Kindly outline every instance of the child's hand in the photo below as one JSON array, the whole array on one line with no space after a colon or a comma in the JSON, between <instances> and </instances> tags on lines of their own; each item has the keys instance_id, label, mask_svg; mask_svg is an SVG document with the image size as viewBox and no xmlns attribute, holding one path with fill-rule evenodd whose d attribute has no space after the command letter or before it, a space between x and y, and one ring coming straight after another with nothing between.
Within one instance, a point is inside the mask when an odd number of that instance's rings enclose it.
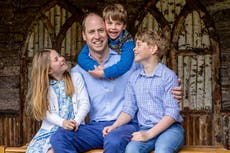
<instances>
[{"instance_id":1,"label":"child's hand","mask_svg":"<svg viewBox=\"0 0 230 153\"><path fill-rule=\"evenodd\" d=\"M63 128L67 130L74 130L75 129L77 124L76 123L74 120L64 120L63 123Z\"/></svg>"},{"instance_id":2,"label":"child's hand","mask_svg":"<svg viewBox=\"0 0 230 153\"><path fill-rule=\"evenodd\" d=\"M88 71L90 75L94 76L92 77L100 78L104 78L104 70L103 72L104 68L104 67L100 65L98 66L94 66L95 69L94 70L90 70Z\"/></svg>"},{"instance_id":3,"label":"child's hand","mask_svg":"<svg viewBox=\"0 0 230 153\"><path fill-rule=\"evenodd\" d=\"M148 132L142 132L138 131L140 132L134 132L132 135L132 139L130 140L135 141L145 142L148 141L150 139L149 134L146 133Z\"/></svg>"},{"instance_id":4,"label":"child's hand","mask_svg":"<svg viewBox=\"0 0 230 153\"><path fill-rule=\"evenodd\" d=\"M115 129L112 125L110 126L108 126L103 129L103 137L105 137L108 133L114 129Z\"/></svg>"}]
</instances>

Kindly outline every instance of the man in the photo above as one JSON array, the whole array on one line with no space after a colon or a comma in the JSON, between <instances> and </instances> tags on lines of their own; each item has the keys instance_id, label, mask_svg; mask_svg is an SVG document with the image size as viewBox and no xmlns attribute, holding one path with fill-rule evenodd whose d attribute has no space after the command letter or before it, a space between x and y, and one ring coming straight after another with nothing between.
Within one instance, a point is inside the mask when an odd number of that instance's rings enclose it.
<instances>
[{"instance_id":1,"label":"man","mask_svg":"<svg viewBox=\"0 0 230 153\"><path fill-rule=\"evenodd\" d=\"M91 121L86 125L80 125L76 132L72 131L68 131L61 128L55 133L51 139L51 143L55 153L64 153L83 152L87 151L91 149L99 148L103 148L105 153L120 153L124 152L126 145L130 141L132 133L138 130L138 126L137 123L132 121L127 124L120 127L112 131L104 138L102 132L105 126L112 125L117 118L121 111L124 99L124 93L128 79L132 72L136 69L134 64L130 70L120 77L114 80L98 79L93 77L87 72L77 65L72 69L72 73L77 71L82 74L86 84L87 89L89 94L91 106L89 116ZM108 38L105 29L105 25L103 19L98 15L94 13L89 13L83 21L82 26L83 30L82 35L88 46L91 58L94 58L97 62L105 67L111 66L120 60L120 55L108 47ZM181 93L179 90L179 96Z\"/></svg>"}]
</instances>

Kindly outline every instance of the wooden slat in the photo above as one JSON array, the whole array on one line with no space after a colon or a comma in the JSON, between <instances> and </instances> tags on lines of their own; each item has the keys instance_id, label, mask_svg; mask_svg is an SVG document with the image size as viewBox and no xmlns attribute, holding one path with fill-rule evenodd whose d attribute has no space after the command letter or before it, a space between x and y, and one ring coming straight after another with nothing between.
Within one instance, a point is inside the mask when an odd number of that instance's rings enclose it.
<instances>
[{"instance_id":1,"label":"wooden slat","mask_svg":"<svg viewBox=\"0 0 230 153\"><path fill-rule=\"evenodd\" d=\"M190 48L192 46L193 42L193 31L192 33L193 29L193 25L192 14L193 13L188 14L185 20L185 30L186 28L185 32L186 36L185 34L185 42L182 44L185 44L189 46Z\"/></svg>"},{"instance_id":2,"label":"wooden slat","mask_svg":"<svg viewBox=\"0 0 230 153\"><path fill-rule=\"evenodd\" d=\"M34 48L33 49L34 51L38 51L39 49L39 41L38 43L39 37L38 38L39 34L38 36L39 29L38 31L39 27L38 24L39 26L39 22L37 22L35 27L34 30L34 39L32 40L34 40L33 44Z\"/></svg>"},{"instance_id":3,"label":"wooden slat","mask_svg":"<svg viewBox=\"0 0 230 153\"><path fill-rule=\"evenodd\" d=\"M72 58L72 60L75 56L77 52L77 48L76 47L77 45L76 40L77 36L76 27L76 22L74 22L71 28L70 34L71 38L70 42L71 40L70 44L71 48L70 46L70 55ZM75 62L75 59L74 60Z\"/></svg>"},{"instance_id":4,"label":"wooden slat","mask_svg":"<svg viewBox=\"0 0 230 153\"><path fill-rule=\"evenodd\" d=\"M4 135L4 131L3 126L4 125L3 122L3 117L0 117L0 144L4 144L4 137L6 137L2 135Z\"/></svg>"},{"instance_id":5,"label":"wooden slat","mask_svg":"<svg viewBox=\"0 0 230 153\"><path fill-rule=\"evenodd\" d=\"M79 54L81 49L82 49L82 47L84 43L82 39L81 26L78 22L76 25L76 29L77 35L76 33L77 39L75 40L77 40L76 44L77 42L76 46L77 45L76 47L77 51L76 49L76 54L75 55Z\"/></svg>"},{"instance_id":6,"label":"wooden slat","mask_svg":"<svg viewBox=\"0 0 230 153\"><path fill-rule=\"evenodd\" d=\"M184 85L185 85L183 81L184 81L183 68L183 56L178 56L178 78L181 79L182 83L183 90L184 89L185 89ZM180 105L180 110L182 110L184 106L183 107L183 102L181 102ZM183 100L185 95L185 93L183 96Z\"/></svg>"},{"instance_id":7,"label":"wooden slat","mask_svg":"<svg viewBox=\"0 0 230 153\"><path fill-rule=\"evenodd\" d=\"M185 0L175 0L175 11L176 15L179 15L182 9L185 4Z\"/></svg>"},{"instance_id":8,"label":"wooden slat","mask_svg":"<svg viewBox=\"0 0 230 153\"><path fill-rule=\"evenodd\" d=\"M65 23L67 14L66 13L65 9L61 8L60 11L60 19L61 23L60 28L58 32L60 32L61 28L61 26ZM66 42L68 40L66 40L68 36L66 37L65 38L62 43L61 48L61 55L65 56L66 54L66 45L67 47Z\"/></svg>"},{"instance_id":9,"label":"wooden slat","mask_svg":"<svg viewBox=\"0 0 230 153\"><path fill-rule=\"evenodd\" d=\"M54 26L55 20L55 14L54 16L55 12L54 14L55 10L55 7L53 7L49 10L50 11L46 13L49 14L49 17L51 25Z\"/></svg>"},{"instance_id":10,"label":"wooden slat","mask_svg":"<svg viewBox=\"0 0 230 153\"><path fill-rule=\"evenodd\" d=\"M188 93L189 109L192 110L197 110L197 104L196 106L197 102L197 61L196 56L191 56L193 57L188 57L190 62L190 69L186 69L185 71L189 71L186 73L189 73L189 79L188 77L189 83L188 88L185 89L189 91Z\"/></svg>"},{"instance_id":11,"label":"wooden slat","mask_svg":"<svg viewBox=\"0 0 230 153\"><path fill-rule=\"evenodd\" d=\"M43 43L44 39L44 34L45 30L44 32L44 26L42 22L40 21L39 20L38 29L38 51L42 50L44 47L44 41Z\"/></svg>"},{"instance_id":12,"label":"wooden slat","mask_svg":"<svg viewBox=\"0 0 230 153\"><path fill-rule=\"evenodd\" d=\"M190 104L189 99L190 90L187 89L190 89L189 82L190 78L191 66L190 58L187 56L186 55L183 59L183 67L184 65L183 69L184 67L183 72L184 76L182 82L183 80L184 86L184 96L183 101L184 99L183 103L184 107L183 109L188 109L190 108Z\"/></svg>"},{"instance_id":13,"label":"wooden slat","mask_svg":"<svg viewBox=\"0 0 230 153\"><path fill-rule=\"evenodd\" d=\"M55 33L57 36L59 32L61 27L61 16L60 18L61 12L60 14L61 10L61 9L57 4L54 9L54 26L53 24L55 32Z\"/></svg>"},{"instance_id":14,"label":"wooden slat","mask_svg":"<svg viewBox=\"0 0 230 153\"><path fill-rule=\"evenodd\" d=\"M168 20L167 18L168 22L172 23L175 19L175 5L174 0L168 0L167 4L168 6L167 10L168 8Z\"/></svg>"},{"instance_id":15,"label":"wooden slat","mask_svg":"<svg viewBox=\"0 0 230 153\"><path fill-rule=\"evenodd\" d=\"M168 9L167 1L160 1L161 11L166 19L167 21L168 17L168 14L164 13L167 12L166 10Z\"/></svg>"},{"instance_id":16,"label":"wooden slat","mask_svg":"<svg viewBox=\"0 0 230 153\"><path fill-rule=\"evenodd\" d=\"M32 34L28 37L31 37L29 39L27 53L28 58L29 57L33 57L34 41L34 33L30 33Z\"/></svg>"},{"instance_id":17,"label":"wooden slat","mask_svg":"<svg viewBox=\"0 0 230 153\"><path fill-rule=\"evenodd\" d=\"M26 144L25 146L19 147L6 147L5 149L5 153L25 153L27 148Z\"/></svg>"},{"instance_id":18,"label":"wooden slat","mask_svg":"<svg viewBox=\"0 0 230 153\"><path fill-rule=\"evenodd\" d=\"M200 122L199 118L200 120L200 116L198 115L194 115L193 118L193 133L197 133L198 134L193 134L194 139L193 144L194 146L200 143L200 137L199 137L202 132L199 127L200 123L199 120Z\"/></svg>"},{"instance_id":19,"label":"wooden slat","mask_svg":"<svg viewBox=\"0 0 230 153\"><path fill-rule=\"evenodd\" d=\"M201 29L201 20L199 15L197 11L194 11L193 14L193 41L194 39L193 46L195 48L201 48L201 35L202 37L201 32L202 34Z\"/></svg>"},{"instance_id":20,"label":"wooden slat","mask_svg":"<svg viewBox=\"0 0 230 153\"><path fill-rule=\"evenodd\" d=\"M203 32L202 33L202 37L201 44L202 48L209 48L210 46L210 37L208 31L208 30L205 25L203 20L201 20L201 27Z\"/></svg>"},{"instance_id":21,"label":"wooden slat","mask_svg":"<svg viewBox=\"0 0 230 153\"><path fill-rule=\"evenodd\" d=\"M5 153L5 147L4 146L0 146L0 153Z\"/></svg>"},{"instance_id":22,"label":"wooden slat","mask_svg":"<svg viewBox=\"0 0 230 153\"><path fill-rule=\"evenodd\" d=\"M204 75L205 70L204 61L204 56L198 55L197 58L197 70L196 75L197 73L196 91L197 99L195 100L196 102L196 110L200 110L204 109L204 94L205 90L204 85L204 81L205 73Z\"/></svg>"},{"instance_id":23,"label":"wooden slat","mask_svg":"<svg viewBox=\"0 0 230 153\"><path fill-rule=\"evenodd\" d=\"M209 89L212 89L212 65L211 67L212 63L212 56L210 55L205 55L205 74L204 87L205 85L204 89L205 87L204 91L205 89L204 96L204 100L205 110L211 110L212 108L212 90Z\"/></svg>"},{"instance_id":24,"label":"wooden slat","mask_svg":"<svg viewBox=\"0 0 230 153\"><path fill-rule=\"evenodd\" d=\"M71 35L71 29L68 29L67 33L66 31L65 44L65 57L70 57L71 53L70 54L71 50L71 38L72 40Z\"/></svg>"}]
</instances>

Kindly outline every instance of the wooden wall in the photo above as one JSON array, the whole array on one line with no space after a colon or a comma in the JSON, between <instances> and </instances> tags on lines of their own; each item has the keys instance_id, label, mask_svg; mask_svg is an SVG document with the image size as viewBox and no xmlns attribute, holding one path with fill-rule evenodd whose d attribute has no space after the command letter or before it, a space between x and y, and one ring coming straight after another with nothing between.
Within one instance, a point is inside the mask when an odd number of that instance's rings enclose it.
<instances>
[{"instance_id":1,"label":"wooden wall","mask_svg":"<svg viewBox=\"0 0 230 153\"><path fill-rule=\"evenodd\" d=\"M121 1L127 8L129 16L128 23L128 29L133 35L141 27L148 27L160 30L167 36L168 40L172 47L162 61L176 71L178 75L183 81L183 86L185 95L181 107L181 112L184 118L183 125L186 131L186 140L185 144L192 145L217 145L222 144L229 148L230 144L230 115L230 80L230 65L230 48L228 40L230 23L229 19L230 9L230 4L229 0L222 1L212 0L207 1L177 0L160 0L146 1L138 0L134 1L130 0ZM37 130L41 125L26 115L25 110L26 106L25 97L29 80L30 64L34 53L39 50L45 47L52 47L57 49L67 60L70 65L76 64L75 60L78 53L83 44L81 37L81 18L87 10L92 10L100 12L104 5L120 1L105 0L100 2L95 0L91 1L80 0L70 1L66 0L60 1L55 0L49 1L42 1L36 0L32 1L24 0L17 1L9 0L0 2L0 77L0 143L9 146L19 146L28 143Z\"/></svg>"}]
</instances>

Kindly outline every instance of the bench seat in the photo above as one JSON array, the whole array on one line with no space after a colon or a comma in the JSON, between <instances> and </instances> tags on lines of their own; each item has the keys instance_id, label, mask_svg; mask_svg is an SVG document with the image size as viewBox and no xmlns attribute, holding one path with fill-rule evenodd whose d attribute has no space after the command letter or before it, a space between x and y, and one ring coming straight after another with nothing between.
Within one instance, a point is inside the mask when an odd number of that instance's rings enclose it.
<instances>
[{"instance_id":1,"label":"bench seat","mask_svg":"<svg viewBox=\"0 0 230 153\"><path fill-rule=\"evenodd\" d=\"M230 150L228 150L221 146L185 146L177 153L230 153ZM0 146L0 153L25 153L26 151L27 146L17 147L8 147ZM96 149L88 151L85 153L103 153L103 150L101 149ZM150 152L153 153L154 153L154 151Z\"/></svg>"},{"instance_id":2,"label":"bench seat","mask_svg":"<svg viewBox=\"0 0 230 153\"><path fill-rule=\"evenodd\" d=\"M230 150L225 149L224 147L218 146L185 146L177 153L230 153ZM88 151L85 153L103 153L103 150L101 149L96 149ZM154 153L154 151L150 152L153 153Z\"/></svg>"}]
</instances>

